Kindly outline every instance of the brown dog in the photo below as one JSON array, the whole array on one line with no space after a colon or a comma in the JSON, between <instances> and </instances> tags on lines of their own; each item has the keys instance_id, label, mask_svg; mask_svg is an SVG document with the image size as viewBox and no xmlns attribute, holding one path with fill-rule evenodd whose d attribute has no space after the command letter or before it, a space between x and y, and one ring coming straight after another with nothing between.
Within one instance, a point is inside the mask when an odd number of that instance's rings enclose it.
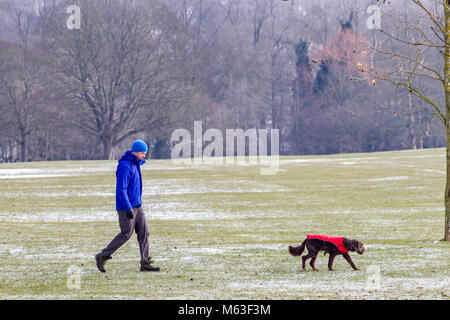
<instances>
[{"instance_id":1,"label":"brown dog","mask_svg":"<svg viewBox=\"0 0 450 320\"><path fill-rule=\"evenodd\" d=\"M348 239L344 237L331 237L323 235L316 235L308 234L307 237L300 246L297 247L289 246L288 252L293 256L300 256L306 247L309 250L307 255L302 256L302 268L305 269L306 260L311 258L310 264L313 270L317 270L315 267L315 262L319 252L324 251L329 254L328 268L330 271L334 271L332 267L335 256L342 254L343 256L352 267L355 270L360 270L353 262L348 252L351 251L355 251L359 254L363 254L365 250L364 244L360 241L353 239Z\"/></svg>"}]
</instances>

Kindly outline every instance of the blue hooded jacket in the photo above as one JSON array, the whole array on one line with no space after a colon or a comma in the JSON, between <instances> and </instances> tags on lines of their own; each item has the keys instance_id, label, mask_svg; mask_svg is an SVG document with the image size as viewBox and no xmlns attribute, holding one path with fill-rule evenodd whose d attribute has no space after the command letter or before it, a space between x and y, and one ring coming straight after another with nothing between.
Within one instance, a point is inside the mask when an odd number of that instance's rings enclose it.
<instances>
[{"instance_id":1,"label":"blue hooded jacket","mask_svg":"<svg viewBox=\"0 0 450 320\"><path fill-rule=\"evenodd\" d=\"M142 178L140 166L144 164L145 160L139 161L130 151L126 151L119 161L116 172L116 211L123 210L127 211L135 207L142 205Z\"/></svg>"}]
</instances>

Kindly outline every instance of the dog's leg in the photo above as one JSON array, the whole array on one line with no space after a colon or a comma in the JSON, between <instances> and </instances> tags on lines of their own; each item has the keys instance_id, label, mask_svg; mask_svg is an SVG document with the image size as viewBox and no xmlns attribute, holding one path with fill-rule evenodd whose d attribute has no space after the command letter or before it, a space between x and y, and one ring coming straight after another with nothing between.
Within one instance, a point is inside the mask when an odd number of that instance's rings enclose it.
<instances>
[{"instance_id":1,"label":"dog's leg","mask_svg":"<svg viewBox=\"0 0 450 320\"><path fill-rule=\"evenodd\" d=\"M355 270L360 270L353 262L349 254L343 254L343 256L352 267Z\"/></svg>"},{"instance_id":2,"label":"dog's leg","mask_svg":"<svg viewBox=\"0 0 450 320\"><path fill-rule=\"evenodd\" d=\"M308 255L304 255L303 257L302 255L302 269L305 270L305 266L306 260Z\"/></svg>"},{"instance_id":3,"label":"dog's leg","mask_svg":"<svg viewBox=\"0 0 450 320\"><path fill-rule=\"evenodd\" d=\"M329 257L328 266L329 271L334 271L333 266L334 258L336 257L336 253L330 253Z\"/></svg>"},{"instance_id":4,"label":"dog's leg","mask_svg":"<svg viewBox=\"0 0 450 320\"><path fill-rule=\"evenodd\" d=\"M307 260L315 256L316 254L317 253L311 250L308 250L308 254L303 256L302 257L302 268L305 269L306 260Z\"/></svg>"},{"instance_id":5,"label":"dog's leg","mask_svg":"<svg viewBox=\"0 0 450 320\"><path fill-rule=\"evenodd\" d=\"M315 270L319 270L315 268L315 262L317 258L318 254L318 252L316 252L316 253L312 258L310 262L310 264L314 271Z\"/></svg>"}]
</instances>

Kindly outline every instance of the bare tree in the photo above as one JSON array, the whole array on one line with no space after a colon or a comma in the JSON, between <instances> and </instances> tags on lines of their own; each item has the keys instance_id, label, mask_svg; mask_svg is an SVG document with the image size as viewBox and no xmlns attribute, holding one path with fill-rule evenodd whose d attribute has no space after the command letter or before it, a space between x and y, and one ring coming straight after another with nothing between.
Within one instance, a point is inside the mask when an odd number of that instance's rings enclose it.
<instances>
[{"instance_id":1,"label":"bare tree","mask_svg":"<svg viewBox=\"0 0 450 320\"><path fill-rule=\"evenodd\" d=\"M44 94L44 85L42 75L42 67L44 63L44 57L34 45L33 37L33 33L36 23L37 17L34 11L31 11L26 8L23 1L6 1L2 3L2 10L6 11L6 16L9 20L12 27L10 38L3 42L0 48L0 94L1 104L4 108L4 117L7 122L6 135L15 140L20 147L20 161L28 161L27 149L30 137L37 128L39 123L38 107L43 104Z\"/></svg>"},{"instance_id":2,"label":"bare tree","mask_svg":"<svg viewBox=\"0 0 450 320\"><path fill-rule=\"evenodd\" d=\"M180 104L180 92L183 88L177 85L180 59L170 38L174 37L170 29L169 17L160 15L165 11L161 2L153 1L146 3L142 1L95 1L81 0L76 2L81 10L81 28L70 30L64 24L67 18L64 9L73 2L60 4L48 10L43 16L43 26L46 30L43 44L47 51L54 57L56 76L62 89L72 98L72 110L78 117L74 124L97 138L103 146L103 158L110 159L114 147L129 137L147 130L161 126L171 121L171 111Z\"/></svg>"},{"instance_id":3,"label":"bare tree","mask_svg":"<svg viewBox=\"0 0 450 320\"><path fill-rule=\"evenodd\" d=\"M444 196L445 207L444 240L450 242L450 2L446 0L411 0L410 2L414 5L410 13L413 17L412 21L402 21L398 16L394 16L389 19L389 3L377 1L385 10L383 26L381 30L382 36L372 46L374 59L369 69L370 75L375 79L380 79L389 82L398 88L402 88L423 101L432 109L433 117L439 119L446 129L447 157L446 155L447 169L446 185ZM386 46L386 42L395 42L404 46L394 50ZM438 88L445 99L437 99L431 88ZM423 80L431 84L423 87ZM387 22L391 23L391 29L387 27Z\"/></svg>"}]
</instances>

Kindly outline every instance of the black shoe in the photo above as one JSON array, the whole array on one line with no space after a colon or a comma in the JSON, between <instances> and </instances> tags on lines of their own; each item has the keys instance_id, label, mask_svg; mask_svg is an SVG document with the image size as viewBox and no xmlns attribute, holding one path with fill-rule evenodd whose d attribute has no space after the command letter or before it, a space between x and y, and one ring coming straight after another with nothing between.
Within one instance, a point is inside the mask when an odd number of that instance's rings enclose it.
<instances>
[{"instance_id":1,"label":"black shoe","mask_svg":"<svg viewBox=\"0 0 450 320\"><path fill-rule=\"evenodd\" d=\"M155 267L150 264L151 263L147 263L145 264L141 264L140 271L152 271L156 272L160 270L160 268L159 267Z\"/></svg>"},{"instance_id":2,"label":"black shoe","mask_svg":"<svg viewBox=\"0 0 450 320\"><path fill-rule=\"evenodd\" d=\"M106 261L112 258L113 257L102 257L104 256L100 253L99 253L95 255L96 264L98 269L102 272L106 272L105 268L104 267L106 263Z\"/></svg>"},{"instance_id":3,"label":"black shoe","mask_svg":"<svg viewBox=\"0 0 450 320\"><path fill-rule=\"evenodd\" d=\"M141 260L140 262L141 264L145 264L150 263L150 264L154 263L154 261L150 255L148 258L148 260Z\"/></svg>"}]
</instances>

